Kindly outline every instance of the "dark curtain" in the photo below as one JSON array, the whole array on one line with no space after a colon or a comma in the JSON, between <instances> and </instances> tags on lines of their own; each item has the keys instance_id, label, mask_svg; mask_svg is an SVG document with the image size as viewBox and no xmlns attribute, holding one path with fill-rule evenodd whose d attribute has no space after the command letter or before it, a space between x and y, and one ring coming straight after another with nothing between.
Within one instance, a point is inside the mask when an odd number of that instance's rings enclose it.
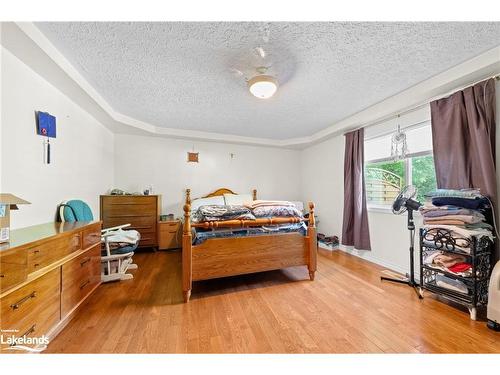
<instances>
[{"instance_id":1,"label":"dark curtain","mask_svg":"<svg viewBox=\"0 0 500 375\"><path fill-rule=\"evenodd\" d=\"M479 188L482 194L490 197L496 212L498 208L497 199L495 133L496 129L495 120L496 111L495 80L489 79L455 93L449 97L431 102L431 109L433 144L433 148L438 188L458 189L463 188Z\"/></svg>"},{"instance_id":2,"label":"dark curtain","mask_svg":"<svg viewBox=\"0 0 500 375\"><path fill-rule=\"evenodd\" d=\"M448 97L431 102L431 113L434 157L438 188L458 189L463 188L479 188L482 194L489 196L496 209L497 197L497 191L495 157L495 114L496 110L495 87L495 79L490 79L455 93Z\"/></svg>"},{"instance_id":3,"label":"dark curtain","mask_svg":"<svg viewBox=\"0 0 500 375\"><path fill-rule=\"evenodd\" d=\"M364 129L360 129L346 134L345 139L344 176L344 204L343 217L342 240L342 245L352 246L361 250L371 250L367 211L364 175Z\"/></svg>"}]
</instances>

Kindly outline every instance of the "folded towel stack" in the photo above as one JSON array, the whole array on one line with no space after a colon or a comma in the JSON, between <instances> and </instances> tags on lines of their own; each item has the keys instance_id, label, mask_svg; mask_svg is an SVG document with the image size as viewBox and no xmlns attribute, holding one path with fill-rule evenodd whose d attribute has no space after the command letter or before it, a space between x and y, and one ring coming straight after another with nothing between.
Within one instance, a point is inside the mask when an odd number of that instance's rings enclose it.
<instances>
[{"instance_id":1,"label":"folded towel stack","mask_svg":"<svg viewBox=\"0 0 500 375\"><path fill-rule=\"evenodd\" d=\"M424 219L424 224L429 225L450 225L473 230L480 229L486 229L491 233L492 227L488 224L482 211L490 206L488 199L481 195L478 189L455 190L447 189L438 189L431 192L426 195L427 200L421 208L420 211Z\"/></svg>"}]
</instances>

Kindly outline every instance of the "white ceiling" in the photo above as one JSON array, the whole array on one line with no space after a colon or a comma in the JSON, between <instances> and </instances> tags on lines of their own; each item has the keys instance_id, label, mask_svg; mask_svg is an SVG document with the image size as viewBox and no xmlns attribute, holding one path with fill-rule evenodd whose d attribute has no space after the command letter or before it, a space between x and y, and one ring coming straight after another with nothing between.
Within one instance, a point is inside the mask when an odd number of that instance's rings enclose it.
<instances>
[{"instance_id":1,"label":"white ceiling","mask_svg":"<svg viewBox=\"0 0 500 375\"><path fill-rule=\"evenodd\" d=\"M276 23L212 22L202 23L180 22L142 23L35 23L45 35L117 112L156 126L280 140L311 135L355 113L500 44L500 23ZM257 46L263 46L269 55L264 64L272 63L271 71L279 80L280 88L275 96L267 101L250 96L243 78L230 70L235 67L250 76L254 67L263 64L253 50ZM269 43L262 41L269 29Z\"/></svg>"}]
</instances>

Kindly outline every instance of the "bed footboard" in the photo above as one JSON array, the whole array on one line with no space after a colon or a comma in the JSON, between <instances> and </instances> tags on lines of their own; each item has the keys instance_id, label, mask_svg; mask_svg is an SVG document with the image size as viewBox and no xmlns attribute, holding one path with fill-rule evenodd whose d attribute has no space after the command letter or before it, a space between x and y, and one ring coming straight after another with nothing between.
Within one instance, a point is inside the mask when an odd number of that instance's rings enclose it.
<instances>
[{"instance_id":1,"label":"bed footboard","mask_svg":"<svg viewBox=\"0 0 500 375\"><path fill-rule=\"evenodd\" d=\"M236 237L207 239L203 243L193 246L192 242L191 205L190 190L187 188L184 209L183 241L182 252L182 281L184 302L189 302L193 281L280 269L288 267L304 265L308 267L309 279L314 281L317 264L317 242L313 203L309 202L309 215L307 232L306 236L296 233L288 233L250 237Z\"/></svg>"}]
</instances>

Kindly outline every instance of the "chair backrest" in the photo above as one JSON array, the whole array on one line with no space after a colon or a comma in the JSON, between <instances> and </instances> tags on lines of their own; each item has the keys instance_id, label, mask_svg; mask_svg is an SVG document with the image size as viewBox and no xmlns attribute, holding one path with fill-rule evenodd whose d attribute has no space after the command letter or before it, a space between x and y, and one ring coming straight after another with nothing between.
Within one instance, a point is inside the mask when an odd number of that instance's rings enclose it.
<instances>
[{"instance_id":1,"label":"chair backrest","mask_svg":"<svg viewBox=\"0 0 500 375\"><path fill-rule=\"evenodd\" d=\"M62 210L61 211L61 219L66 222L85 221L93 221L94 219L92 212L89 206L84 202L80 200L71 200L66 202L61 205Z\"/></svg>"}]
</instances>

